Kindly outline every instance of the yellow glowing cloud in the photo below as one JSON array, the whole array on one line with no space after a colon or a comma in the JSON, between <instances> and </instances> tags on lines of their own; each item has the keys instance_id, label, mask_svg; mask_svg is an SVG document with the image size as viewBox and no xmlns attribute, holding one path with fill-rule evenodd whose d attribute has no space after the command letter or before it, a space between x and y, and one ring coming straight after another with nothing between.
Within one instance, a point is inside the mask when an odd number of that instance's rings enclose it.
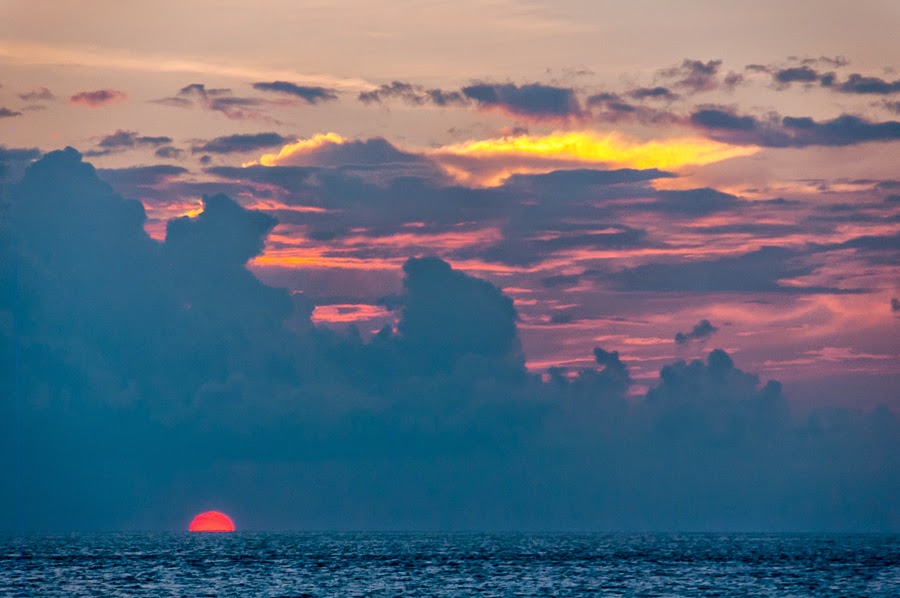
<instances>
[{"instance_id":1,"label":"yellow glowing cloud","mask_svg":"<svg viewBox=\"0 0 900 598\"><path fill-rule=\"evenodd\" d=\"M309 152L319 148L327 144L334 144L338 145L346 142L346 139L335 133L329 132L322 134L317 134L308 139L302 139L290 144L283 146L278 153L271 153L262 155L258 160L247 162L242 164L243 167L256 165L271 166L277 166L295 155Z\"/></svg>"},{"instance_id":2,"label":"yellow glowing cloud","mask_svg":"<svg viewBox=\"0 0 900 598\"><path fill-rule=\"evenodd\" d=\"M558 169L600 165L643 169L652 168L675 170L688 165L699 166L731 158L752 155L760 149L755 146L738 146L699 137L688 137L642 141L629 138L614 132L604 134L590 131L554 132L547 135L520 135L469 141L426 150L418 150L418 154L428 156L460 183L491 186L501 184L510 175L518 173L543 173ZM272 166L288 163L297 163L297 158L330 144L335 145L346 143L347 139L330 131L286 145L278 153L264 154L258 160L247 162L243 166L261 165Z\"/></svg>"},{"instance_id":3,"label":"yellow glowing cloud","mask_svg":"<svg viewBox=\"0 0 900 598\"><path fill-rule=\"evenodd\" d=\"M574 132L558 132L542 136L522 135L459 143L435 150L435 154L481 157L509 156L536 157L551 160L576 161L596 163L608 163L638 168L676 168L687 165L703 165L734 157L751 155L760 149L754 146L736 146L703 138L679 138L645 141L630 140L617 133L599 134L592 132Z\"/></svg>"}]
</instances>

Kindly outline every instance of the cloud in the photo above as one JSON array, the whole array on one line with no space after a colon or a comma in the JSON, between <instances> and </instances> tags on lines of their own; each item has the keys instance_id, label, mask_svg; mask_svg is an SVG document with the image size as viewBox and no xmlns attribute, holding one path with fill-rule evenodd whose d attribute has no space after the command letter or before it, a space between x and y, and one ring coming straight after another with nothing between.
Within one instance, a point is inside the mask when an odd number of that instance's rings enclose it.
<instances>
[{"instance_id":1,"label":"cloud","mask_svg":"<svg viewBox=\"0 0 900 598\"><path fill-rule=\"evenodd\" d=\"M647 263L609 274L595 273L600 277L608 280L618 289L632 291L707 293L764 293L807 294L857 292L853 289L845 290L814 285L787 284L783 281L809 275L817 270L814 266L802 263L800 253L786 248L774 247L764 247L758 250L736 256L728 256L710 260ZM735 276L734 272L740 272L742 276Z\"/></svg>"},{"instance_id":2,"label":"cloud","mask_svg":"<svg viewBox=\"0 0 900 598\"><path fill-rule=\"evenodd\" d=\"M722 88L728 90L732 89L743 81L743 77L739 73L729 72L720 78L720 72L723 60L710 60L706 62L693 59L684 59L680 65L675 66L660 70L657 75L664 79L671 80L674 86L681 89L690 94L713 91Z\"/></svg>"},{"instance_id":3,"label":"cloud","mask_svg":"<svg viewBox=\"0 0 900 598\"><path fill-rule=\"evenodd\" d=\"M23 114L19 111L15 111L4 107L0 107L0 118L6 118L11 117L20 116Z\"/></svg>"},{"instance_id":4,"label":"cloud","mask_svg":"<svg viewBox=\"0 0 900 598\"><path fill-rule=\"evenodd\" d=\"M98 156L107 155L111 153L123 151L140 147L155 147L171 143L172 138L164 136L141 136L137 131L128 131L119 129L115 133L104 136L97 142L97 149L85 153L86 156Z\"/></svg>"},{"instance_id":5,"label":"cloud","mask_svg":"<svg viewBox=\"0 0 900 598\"><path fill-rule=\"evenodd\" d=\"M684 344L694 340L705 340L712 336L718 329L711 324L708 320L704 319L694 325L691 331L686 333L678 332L674 338L676 344Z\"/></svg>"},{"instance_id":6,"label":"cloud","mask_svg":"<svg viewBox=\"0 0 900 598\"><path fill-rule=\"evenodd\" d=\"M896 298L892 298L890 303L891 307L891 311L895 313L900 311L900 301Z\"/></svg>"},{"instance_id":7,"label":"cloud","mask_svg":"<svg viewBox=\"0 0 900 598\"><path fill-rule=\"evenodd\" d=\"M774 81L778 84L788 84L796 82L809 83L819 82L820 74L815 70L807 66L801 66L799 67L792 67L776 70L771 73Z\"/></svg>"},{"instance_id":8,"label":"cloud","mask_svg":"<svg viewBox=\"0 0 900 598\"><path fill-rule=\"evenodd\" d=\"M303 86L285 81L273 81L271 82L259 82L253 83L252 87L260 91L267 91L285 94L302 99L308 104L316 104L336 100L337 96L336 90L328 88L316 86Z\"/></svg>"},{"instance_id":9,"label":"cloud","mask_svg":"<svg viewBox=\"0 0 900 598\"><path fill-rule=\"evenodd\" d=\"M678 94L665 87L659 86L653 87L638 87L627 92L627 95L632 98L637 100L652 99L656 99L668 101L672 101L679 98Z\"/></svg>"},{"instance_id":10,"label":"cloud","mask_svg":"<svg viewBox=\"0 0 900 598\"><path fill-rule=\"evenodd\" d=\"M0 145L0 183L8 181L14 181L20 179L28 165L41 156L40 150L36 148L10 148ZM4 188L0 184L0 198L4 193Z\"/></svg>"},{"instance_id":11,"label":"cloud","mask_svg":"<svg viewBox=\"0 0 900 598\"><path fill-rule=\"evenodd\" d=\"M887 81L877 77L864 76L857 73L852 73L846 80L835 87L839 91L846 93L861 94L874 94L883 95L896 93L900 92L900 79L892 81Z\"/></svg>"},{"instance_id":12,"label":"cloud","mask_svg":"<svg viewBox=\"0 0 900 598\"><path fill-rule=\"evenodd\" d=\"M19 94L18 97L24 101L30 102L43 101L51 101L56 99L54 95L47 87L40 86L32 89L31 91Z\"/></svg>"},{"instance_id":13,"label":"cloud","mask_svg":"<svg viewBox=\"0 0 900 598\"><path fill-rule=\"evenodd\" d=\"M218 137L192 148L192 153L212 153L219 154L242 153L285 144L288 139L274 132L251 134L238 134Z\"/></svg>"},{"instance_id":14,"label":"cloud","mask_svg":"<svg viewBox=\"0 0 900 598\"><path fill-rule=\"evenodd\" d=\"M461 88L462 94L484 109L499 109L513 116L539 119L561 119L578 118L583 115L581 106L573 89L533 83L519 86L514 84L478 83Z\"/></svg>"},{"instance_id":15,"label":"cloud","mask_svg":"<svg viewBox=\"0 0 900 598\"><path fill-rule=\"evenodd\" d=\"M690 115L689 122L698 128L709 131L712 138L724 142L739 144L751 144L768 147L844 146L877 141L889 141L900 139L900 121L871 122L861 117L845 114L831 120L817 121L809 117L794 117L774 115L764 121L751 116L743 116L727 109L713 107L698 110Z\"/></svg>"},{"instance_id":16,"label":"cloud","mask_svg":"<svg viewBox=\"0 0 900 598\"><path fill-rule=\"evenodd\" d=\"M0 471L21 473L19 482L0 485L0 527L33 530L179 528L185 506L205 502L212 492L227 498L235 513L253 513L259 528L460 529L896 530L900 475L900 423L887 407L866 413L818 409L807 418L791 413L780 384L741 370L730 355L717 348L704 360L664 364L647 393L634 394L630 356L607 347L594 347L592 363L580 369L556 368L543 377L525 371L514 303L499 287L430 256L405 260L395 323L372 335L336 332L311 323L312 306L306 296L262 284L246 267L263 250L276 220L219 195L206 197L200 214L170 220L164 241L147 237L143 205L117 195L73 149L51 153L32 165L15 189L15 222L4 195L0 227L0 396L17 398L0 402ZM735 279L747 278L746 261L719 265ZM473 198L499 197L499 191L465 190ZM376 198L343 198L364 207Z\"/></svg>"},{"instance_id":17,"label":"cloud","mask_svg":"<svg viewBox=\"0 0 900 598\"><path fill-rule=\"evenodd\" d=\"M68 102L72 104L79 105L91 108L97 108L111 104L125 101L128 97L125 92L109 89L102 89L100 90L79 92L69 97Z\"/></svg>"},{"instance_id":18,"label":"cloud","mask_svg":"<svg viewBox=\"0 0 900 598\"><path fill-rule=\"evenodd\" d=\"M398 99L408 104L418 106L430 103L437 106L468 105L469 101L461 91L446 91L434 88L426 88L422 86L400 81L394 81L390 84L383 84L375 89L360 92L357 99L364 104L380 103L389 99Z\"/></svg>"},{"instance_id":19,"label":"cloud","mask_svg":"<svg viewBox=\"0 0 900 598\"><path fill-rule=\"evenodd\" d=\"M262 109L271 104L265 100L256 98L240 97L232 95L232 90L227 88L207 88L205 84L199 83L192 83L181 88L175 96L154 100L154 103L182 108L198 107L221 113L230 119L237 120L257 119L262 120L271 120Z\"/></svg>"},{"instance_id":20,"label":"cloud","mask_svg":"<svg viewBox=\"0 0 900 598\"><path fill-rule=\"evenodd\" d=\"M512 135L498 138L467 141L436 148L429 153L437 161L449 168L458 179L464 181L471 179L497 185L510 175L518 172L531 173L557 170L565 166L576 168L592 165L606 165L619 167L673 169L689 164L707 164L738 156L752 155L758 149L749 145L737 146L701 138L673 138L642 141L616 133L601 134L593 131L560 131L545 135Z\"/></svg>"},{"instance_id":21,"label":"cloud","mask_svg":"<svg viewBox=\"0 0 900 598\"><path fill-rule=\"evenodd\" d=\"M166 145L156 149L153 154L157 157L165 159L176 159L181 158L184 152L180 149L176 147L170 145Z\"/></svg>"},{"instance_id":22,"label":"cloud","mask_svg":"<svg viewBox=\"0 0 900 598\"><path fill-rule=\"evenodd\" d=\"M171 143L173 139L163 136L140 136L137 132L133 131L117 130L115 133L105 136L98 142L98 146L102 148L114 149L123 148L132 148L139 145L145 145L156 146Z\"/></svg>"},{"instance_id":23,"label":"cloud","mask_svg":"<svg viewBox=\"0 0 900 598\"><path fill-rule=\"evenodd\" d=\"M116 169L101 169L96 172L103 180L111 184L118 191L130 197L145 197L149 195L158 195L156 189L163 184L171 181L188 172L185 168L173 165L160 164L149 166L131 167Z\"/></svg>"},{"instance_id":24,"label":"cloud","mask_svg":"<svg viewBox=\"0 0 900 598\"><path fill-rule=\"evenodd\" d=\"M817 83L822 87L828 88L836 92L851 94L889 95L900 91L900 80L889 81L878 77L863 75L859 73L852 73L840 82L838 75L832 71L823 72L813 67L820 61L814 60L802 61L801 66L793 66L780 68L775 66L752 65L748 67L750 70L768 73L777 89L786 89L793 83L801 83L809 85ZM832 63L825 62L830 66L846 66L845 62L836 61Z\"/></svg>"}]
</instances>

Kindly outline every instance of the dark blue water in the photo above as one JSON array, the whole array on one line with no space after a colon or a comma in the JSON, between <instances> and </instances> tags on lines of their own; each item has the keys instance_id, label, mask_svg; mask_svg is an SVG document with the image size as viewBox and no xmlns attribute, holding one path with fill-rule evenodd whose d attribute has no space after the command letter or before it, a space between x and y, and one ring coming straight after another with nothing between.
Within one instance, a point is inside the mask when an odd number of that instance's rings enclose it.
<instances>
[{"instance_id":1,"label":"dark blue water","mask_svg":"<svg viewBox=\"0 0 900 598\"><path fill-rule=\"evenodd\" d=\"M900 596L900 535L591 534L251 533L221 534L143 533L139 534L89 534L54 536L3 537L0 565L0 595L71 596L491 596Z\"/></svg>"}]
</instances>

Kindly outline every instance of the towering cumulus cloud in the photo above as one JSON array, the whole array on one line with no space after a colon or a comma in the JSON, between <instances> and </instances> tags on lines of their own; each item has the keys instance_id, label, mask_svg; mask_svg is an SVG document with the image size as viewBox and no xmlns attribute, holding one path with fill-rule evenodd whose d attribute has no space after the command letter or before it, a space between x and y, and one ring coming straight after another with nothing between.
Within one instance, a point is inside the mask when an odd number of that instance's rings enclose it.
<instances>
[{"instance_id":1,"label":"towering cumulus cloud","mask_svg":"<svg viewBox=\"0 0 900 598\"><path fill-rule=\"evenodd\" d=\"M235 512L253 513L255 527L469 529L897 529L900 488L900 426L892 411L822 410L802 419L791 414L779 383L742 371L724 350L712 350L705 359L667 364L644 396L636 392L627 362L612 347L593 348L594 364L583 369L554 368L543 378L525 370L514 303L497 286L469 275L434 257L414 257L405 261L401 294L386 302L397 320L369 338L355 330L343 334L312 324L310 299L262 284L246 267L261 252L277 221L221 195L205 196L201 213L170 220L162 242L147 236L142 203L119 197L73 149L50 153L29 167L20 183L4 186L0 211L0 458L4 475L0 493L0 526L33 529L179 528L183 506L225 496ZM612 280L627 289L651 285L690 291L664 271L634 269ZM779 289L780 254L772 258L771 277L746 284ZM704 338L715 329L703 321L685 336ZM725 262L698 264L710 273Z\"/></svg>"}]
</instances>

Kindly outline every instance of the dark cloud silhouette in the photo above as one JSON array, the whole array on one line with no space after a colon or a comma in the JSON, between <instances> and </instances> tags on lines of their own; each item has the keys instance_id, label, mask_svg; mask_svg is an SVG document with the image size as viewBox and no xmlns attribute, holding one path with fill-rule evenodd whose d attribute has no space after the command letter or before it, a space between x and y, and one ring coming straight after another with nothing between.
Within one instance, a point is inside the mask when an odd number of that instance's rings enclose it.
<instances>
[{"instance_id":1,"label":"dark cloud silhouette","mask_svg":"<svg viewBox=\"0 0 900 598\"><path fill-rule=\"evenodd\" d=\"M263 109L270 104L265 100L257 98L234 96L230 88L207 88L205 84L199 83L192 83L181 88L175 96L156 100L153 101L159 104L183 108L198 107L221 113L230 119L237 120L257 119L262 120L269 120Z\"/></svg>"},{"instance_id":2,"label":"dark cloud silhouette","mask_svg":"<svg viewBox=\"0 0 900 598\"><path fill-rule=\"evenodd\" d=\"M231 94L231 89L227 88L207 88L205 84L197 83L192 83L181 88L178 92L177 96L184 97L200 97L206 99L214 97L226 96Z\"/></svg>"},{"instance_id":3,"label":"dark cloud silhouette","mask_svg":"<svg viewBox=\"0 0 900 598\"><path fill-rule=\"evenodd\" d=\"M651 99L659 99L668 101L672 101L678 99L678 95L667 88L660 86L654 87L641 87L631 90L626 94L631 97L638 100Z\"/></svg>"},{"instance_id":4,"label":"dark cloud silhouette","mask_svg":"<svg viewBox=\"0 0 900 598\"><path fill-rule=\"evenodd\" d=\"M853 73L844 81L835 87L836 90L846 93L861 94L877 94L881 95L897 93L900 92L900 79L892 81L888 81L877 77L864 76L857 73Z\"/></svg>"},{"instance_id":5,"label":"dark cloud silhouette","mask_svg":"<svg viewBox=\"0 0 900 598\"><path fill-rule=\"evenodd\" d=\"M791 67L777 70L772 73L772 77L775 82L779 84L789 84L795 82L811 83L819 81L820 75L817 71L807 66L802 66L798 67Z\"/></svg>"},{"instance_id":6,"label":"dark cloud silhouette","mask_svg":"<svg viewBox=\"0 0 900 598\"><path fill-rule=\"evenodd\" d=\"M679 65L660 70L658 76L671 81L674 86L681 89L690 94L711 91L722 88L728 90L732 89L743 81L743 76L733 71L720 76L722 60L710 60L706 62L693 59L684 59Z\"/></svg>"},{"instance_id":7,"label":"dark cloud silhouette","mask_svg":"<svg viewBox=\"0 0 900 598\"><path fill-rule=\"evenodd\" d=\"M103 89L99 90L79 92L69 97L68 102L72 104L79 105L91 108L96 108L119 102L125 101L128 97L126 93L121 91L109 89Z\"/></svg>"},{"instance_id":8,"label":"dark cloud silhouette","mask_svg":"<svg viewBox=\"0 0 900 598\"><path fill-rule=\"evenodd\" d=\"M42 155L38 148L10 148L0 145L0 182L18 180L24 174L25 168ZM0 194L4 188L0 185Z\"/></svg>"},{"instance_id":9,"label":"dark cloud silhouette","mask_svg":"<svg viewBox=\"0 0 900 598\"><path fill-rule=\"evenodd\" d=\"M137 132L133 131L117 130L115 133L105 136L98 142L98 146L102 148L114 149L123 148L131 148L140 145L145 145L156 146L171 143L173 139L163 136L140 136Z\"/></svg>"},{"instance_id":10,"label":"dark cloud silhouette","mask_svg":"<svg viewBox=\"0 0 900 598\"><path fill-rule=\"evenodd\" d=\"M183 150L171 145L166 145L156 149L153 154L157 157L165 159L176 159L180 158L184 154Z\"/></svg>"},{"instance_id":11,"label":"dark cloud silhouette","mask_svg":"<svg viewBox=\"0 0 900 598\"><path fill-rule=\"evenodd\" d=\"M4 107L0 107L0 118L6 118L11 117L20 116L23 114L19 111L15 111Z\"/></svg>"},{"instance_id":12,"label":"dark cloud silhouette","mask_svg":"<svg viewBox=\"0 0 900 598\"><path fill-rule=\"evenodd\" d=\"M892 298L891 301L891 311L895 313L900 311L900 301L896 298Z\"/></svg>"},{"instance_id":13,"label":"dark cloud silhouette","mask_svg":"<svg viewBox=\"0 0 900 598\"><path fill-rule=\"evenodd\" d=\"M192 153L223 154L238 153L285 145L290 139L273 132L265 132L253 134L238 134L218 137L192 148Z\"/></svg>"},{"instance_id":14,"label":"dark cloud silhouette","mask_svg":"<svg viewBox=\"0 0 900 598\"><path fill-rule=\"evenodd\" d=\"M609 92L601 92L587 97L585 104L591 109L591 117L594 121L613 123L636 121L646 124L660 125L676 123L679 119L677 115L667 110L661 110L640 104L630 103L620 94ZM678 95L664 87L639 88L628 93L628 97L639 101L649 98L663 99L669 101L677 99ZM669 94L663 93L668 90Z\"/></svg>"},{"instance_id":15,"label":"dark cloud silhouette","mask_svg":"<svg viewBox=\"0 0 900 598\"><path fill-rule=\"evenodd\" d=\"M757 130L759 124L755 118L751 116L740 116L730 111L712 108L698 110L691 114L690 119L691 123L707 129L731 130L744 131L752 131Z\"/></svg>"},{"instance_id":16,"label":"dark cloud silhouette","mask_svg":"<svg viewBox=\"0 0 900 598\"><path fill-rule=\"evenodd\" d=\"M137 131L128 131L119 129L115 133L102 137L97 144L97 149L86 152L85 156L100 156L141 147L155 147L172 143L172 138L164 136L141 136Z\"/></svg>"},{"instance_id":17,"label":"dark cloud silhouette","mask_svg":"<svg viewBox=\"0 0 900 598\"><path fill-rule=\"evenodd\" d=\"M438 106L468 105L469 101L461 91L449 91L433 88L426 88L422 86L400 81L394 81L390 84L384 84L372 90L360 92L357 99L365 104L380 103L389 99L398 99L410 105L417 105L432 104Z\"/></svg>"},{"instance_id":18,"label":"dark cloud silhouette","mask_svg":"<svg viewBox=\"0 0 900 598\"><path fill-rule=\"evenodd\" d=\"M525 371L513 302L494 284L471 276L432 256L406 260L401 292L392 303L399 320L371 337L313 326L309 298L262 284L245 265L262 250L275 219L246 209L224 196L206 196L201 215L170 220L164 242L147 237L143 205L117 195L73 149L51 153L31 166L0 209L0 468L0 529L181 529L185 512L215 495L227 497L233 513L249 513L259 528L345 529L896 530L900 481L900 425L892 411L817 410L805 418L791 413L780 385L740 370L726 352L714 349L706 359L665 365L645 396L635 396L627 357L608 347L595 347L590 368L552 368L544 379ZM726 271L736 286L778 288L777 279L810 268L783 264L790 256L781 250L765 250L730 262L708 260L697 274L708 273L707 287L723 287ZM341 205L363 205L383 198L349 198ZM672 276L656 286L681 289ZM422 186L410 192L421 202Z\"/></svg>"},{"instance_id":19,"label":"dark cloud silhouette","mask_svg":"<svg viewBox=\"0 0 900 598\"><path fill-rule=\"evenodd\" d=\"M31 91L19 94L18 97L24 101L32 102L43 101L51 101L56 99L54 95L47 87L40 86L32 89Z\"/></svg>"},{"instance_id":20,"label":"dark cloud silhouette","mask_svg":"<svg viewBox=\"0 0 900 598\"><path fill-rule=\"evenodd\" d=\"M548 118L553 119L578 117L582 116L582 109L573 89L546 85L536 83L521 85L510 84L478 83L461 88L463 95L475 102L480 108L495 108L503 110L515 116L543 119Z\"/></svg>"},{"instance_id":21,"label":"dark cloud silhouette","mask_svg":"<svg viewBox=\"0 0 900 598\"><path fill-rule=\"evenodd\" d=\"M756 251L737 256L729 256L711 260L645 264L610 274L598 274L602 277L607 278L618 288L631 291L737 293L759 292L764 293L809 294L826 293L859 292L855 289L843 290L829 287L813 286L795 286L783 284L783 280L805 276L815 272L816 267L802 262L802 253L791 249L776 247L764 247ZM734 272L740 272L742 276L735 276Z\"/></svg>"},{"instance_id":22,"label":"dark cloud silhouette","mask_svg":"<svg viewBox=\"0 0 900 598\"><path fill-rule=\"evenodd\" d=\"M691 124L709 132L712 138L732 143L761 145L771 147L843 146L876 141L888 141L900 139L900 121L871 122L857 116L845 114L828 121L817 121L808 117L783 117L775 115L763 121L751 116L741 116L730 110L719 108L703 108L693 113L688 119Z\"/></svg>"},{"instance_id":23,"label":"dark cloud silhouette","mask_svg":"<svg viewBox=\"0 0 900 598\"><path fill-rule=\"evenodd\" d=\"M285 94L299 98L309 104L316 104L336 100L337 96L336 90L317 86L302 86L286 81L275 81L271 82L261 82L253 83L252 88L262 91L275 92Z\"/></svg>"},{"instance_id":24,"label":"dark cloud silhouette","mask_svg":"<svg viewBox=\"0 0 900 598\"><path fill-rule=\"evenodd\" d=\"M834 71L822 71L815 67L819 64L824 64L831 67L845 66L847 62L811 59L802 61L799 66L782 67L758 65L750 65L746 68L752 71L767 73L771 76L773 83L780 89L788 88L793 83L801 83L809 85L817 83L836 92L854 94L887 95L900 92L900 80L889 81L879 77L863 75L859 73L851 73L842 82Z\"/></svg>"},{"instance_id":25,"label":"dark cloud silhouette","mask_svg":"<svg viewBox=\"0 0 900 598\"><path fill-rule=\"evenodd\" d=\"M674 339L677 344L684 344L696 340L705 340L712 336L718 329L709 322L709 320L704 319L693 326L692 330L686 333L677 332Z\"/></svg>"}]
</instances>

